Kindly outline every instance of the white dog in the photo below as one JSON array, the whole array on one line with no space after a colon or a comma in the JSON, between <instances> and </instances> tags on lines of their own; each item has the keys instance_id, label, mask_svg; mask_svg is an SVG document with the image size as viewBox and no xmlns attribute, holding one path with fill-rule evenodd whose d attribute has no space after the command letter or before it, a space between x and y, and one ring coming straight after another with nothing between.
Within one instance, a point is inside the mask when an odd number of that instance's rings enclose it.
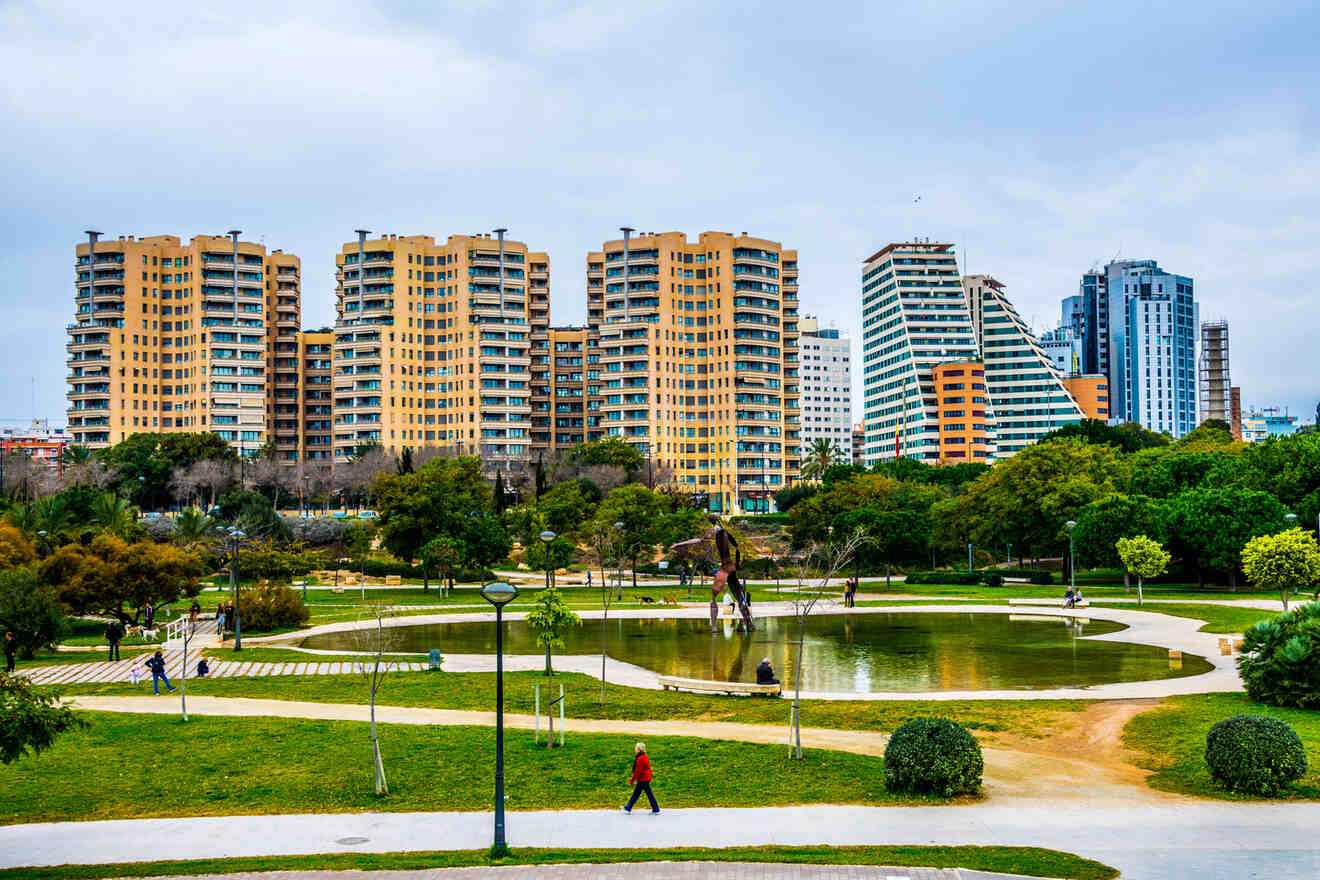
<instances>
[{"instance_id":1,"label":"white dog","mask_svg":"<svg viewBox=\"0 0 1320 880\"><path fill-rule=\"evenodd\" d=\"M160 632L159 628L154 628L150 629L144 628L141 631L141 636L144 641L155 641L158 637Z\"/></svg>"}]
</instances>

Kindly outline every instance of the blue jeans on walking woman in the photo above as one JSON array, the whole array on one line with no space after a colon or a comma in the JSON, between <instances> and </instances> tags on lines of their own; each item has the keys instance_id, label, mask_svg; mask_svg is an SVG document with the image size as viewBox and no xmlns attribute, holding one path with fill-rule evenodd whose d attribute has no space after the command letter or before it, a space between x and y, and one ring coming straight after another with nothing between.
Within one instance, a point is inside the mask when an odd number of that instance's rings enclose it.
<instances>
[{"instance_id":1,"label":"blue jeans on walking woman","mask_svg":"<svg viewBox=\"0 0 1320 880\"><path fill-rule=\"evenodd\" d=\"M637 783L625 809L630 811L638 800L641 794L645 793L651 805L652 812L659 813L659 807L651 788L651 783L648 781Z\"/></svg>"},{"instance_id":2,"label":"blue jeans on walking woman","mask_svg":"<svg viewBox=\"0 0 1320 880\"><path fill-rule=\"evenodd\" d=\"M165 674L157 672L153 672L153 679L152 681L154 694L159 695L159 681L164 681L168 690L172 691L173 689Z\"/></svg>"}]
</instances>

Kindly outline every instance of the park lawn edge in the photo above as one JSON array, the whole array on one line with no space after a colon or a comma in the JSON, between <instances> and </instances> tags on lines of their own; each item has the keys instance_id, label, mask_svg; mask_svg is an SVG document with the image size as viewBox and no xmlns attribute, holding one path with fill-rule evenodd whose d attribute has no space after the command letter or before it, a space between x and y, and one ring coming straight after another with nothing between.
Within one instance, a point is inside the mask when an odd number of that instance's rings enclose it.
<instances>
[{"instance_id":1,"label":"park lawn edge","mask_svg":"<svg viewBox=\"0 0 1320 880\"><path fill-rule=\"evenodd\" d=\"M819 847L765 847L633 849L578 849L514 848L507 859L492 860L487 852L475 850L337 854L207 859L0 869L0 880L96 880L108 878L247 873L270 871L322 870L396 870L546 864L609 864L647 862L688 862L771 863L851 865L880 865L898 867L958 868L1070 880L1110 880L1120 873L1112 867L1065 852L1035 847L977 846L895 846Z\"/></svg>"}]
</instances>

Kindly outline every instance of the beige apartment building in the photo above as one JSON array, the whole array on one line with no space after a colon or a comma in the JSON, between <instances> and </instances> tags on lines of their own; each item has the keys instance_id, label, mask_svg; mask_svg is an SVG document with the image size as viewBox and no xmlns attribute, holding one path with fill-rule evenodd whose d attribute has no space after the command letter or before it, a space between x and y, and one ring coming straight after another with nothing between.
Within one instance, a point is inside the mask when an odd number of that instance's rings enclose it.
<instances>
[{"instance_id":1,"label":"beige apartment building","mask_svg":"<svg viewBox=\"0 0 1320 880\"><path fill-rule=\"evenodd\" d=\"M586 257L589 342L586 382L587 440L620 437L657 463L671 468L679 490L705 495L710 509L727 513L771 510L773 493L796 478L799 468L798 278L797 253L767 239L705 231L693 242L680 232L634 234L627 230Z\"/></svg>"},{"instance_id":2,"label":"beige apartment building","mask_svg":"<svg viewBox=\"0 0 1320 880\"><path fill-rule=\"evenodd\" d=\"M271 374L278 371L279 353L296 337L300 294L300 263L296 256L240 240L237 230L226 236L196 235L185 245L178 236L124 237L102 241L98 232L75 248L75 318L68 326L68 426L76 444L105 447L138 432L209 431L222 437L241 453L252 455L271 437L280 435L270 427L281 401Z\"/></svg>"},{"instance_id":3,"label":"beige apartment building","mask_svg":"<svg viewBox=\"0 0 1320 880\"><path fill-rule=\"evenodd\" d=\"M474 235L452 235L441 244L433 236L373 236L364 230L337 255L336 319L333 348L333 460L346 461L361 444L377 442L396 454L409 447L438 446L481 455L489 469L520 470L532 459L531 349L535 338L549 344L549 259L498 231Z\"/></svg>"},{"instance_id":4,"label":"beige apartment building","mask_svg":"<svg viewBox=\"0 0 1320 880\"><path fill-rule=\"evenodd\" d=\"M334 334L332 330L300 332L297 337L298 353L298 413L297 417L298 445L298 460L310 462L330 462L333 458L333 366Z\"/></svg>"},{"instance_id":5,"label":"beige apartment building","mask_svg":"<svg viewBox=\"0 0 1320 880\"><path fill-rule=\"evenodd\" d=\"M585 441L589 401L586 395L589 356L593 358L590 331L586 326L549 327L547 333L534 335L531 352L532 414L531 425L533 454L549 460L556 452L568 450Z\"/></svg>"}]
</instances>

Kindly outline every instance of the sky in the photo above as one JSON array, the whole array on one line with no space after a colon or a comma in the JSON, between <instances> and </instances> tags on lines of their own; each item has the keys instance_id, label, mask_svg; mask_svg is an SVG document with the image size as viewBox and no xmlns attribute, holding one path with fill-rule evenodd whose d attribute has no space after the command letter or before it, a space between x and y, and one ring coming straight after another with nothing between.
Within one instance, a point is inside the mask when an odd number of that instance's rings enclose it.
<instances>
[{"instance_id":1,"label":"sky","mask_svg":"<svg viewBox=\"0 0 1320 880\"><path fill-rule=\"evenodd\" d=\"M359 226L383 233L446 235L509 227L509 235L551 255L552 323L581 323L585 317L585 255L626 225L645 231L745 231L799 250L801 310L851 334L860 365L860 265L879 247L916 236L955 243L964 272L994 274L1035 329L1051 329L1084 270L1114 258L1157 259L1166 270L1194 277L1202 320L1229 320L1232 376L1247 406L1284 406L1311 422L1320 396L1319 291L1313 282L1320 235L1320 63L1315 52L1320 6L1301 2L933 3L610 3L232 2L218 4L0 1L0 233L0 315L0 426L38 416L65 423L65 327L73 317L74 247L92 227L109 236L217 233L232 229L302 258L304 327L333 322L333 256ZM854 418L860 418L860 376L854 374Z\"/></svg>"}]
</instances>

